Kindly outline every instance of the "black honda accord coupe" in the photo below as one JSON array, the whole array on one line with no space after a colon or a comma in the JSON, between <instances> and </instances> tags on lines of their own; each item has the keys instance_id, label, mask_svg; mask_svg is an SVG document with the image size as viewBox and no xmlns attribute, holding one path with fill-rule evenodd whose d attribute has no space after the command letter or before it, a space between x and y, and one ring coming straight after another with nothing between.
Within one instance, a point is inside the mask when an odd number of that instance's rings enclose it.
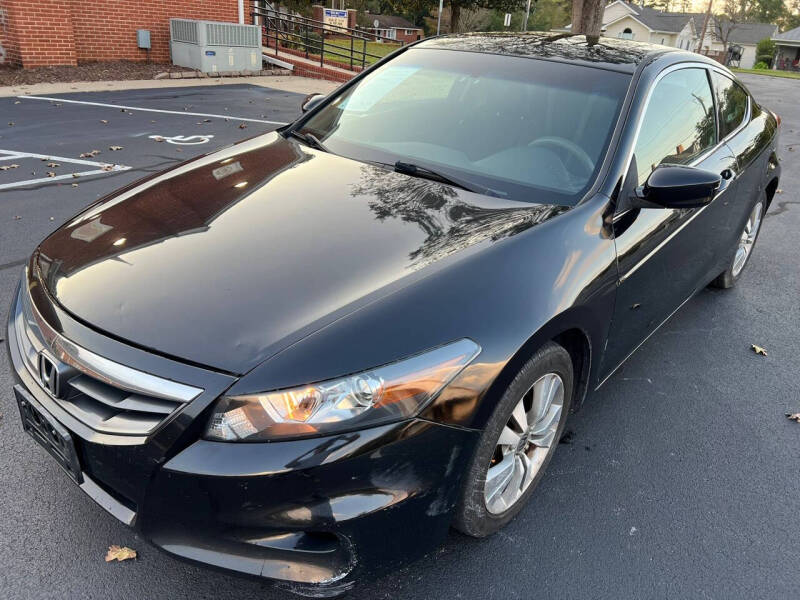
<instances>
[{"instance_id":1,"label":"black honda accord coupe","mask_svg":"<svg viewBox=\"0 0 800 600\"><path fill-rule=\"evenodd\" d=\"M704 286L733 287L742 276L780 177L776 153L779 118L757 102L726 68L698 54L623 40L504 33L443 36L405 47L328 95L307 99L301 118L280 130L211 153L127 186L88 207L38 245L25 270L8 319L8 348L18 384L14 388L24 427L93 500L162 550L181 558L273 581L300 594L340 594L361 577L421 555L439 543L451 527L476 538L496 532L523 508L546 471L569 415L662 324Z\"/></svg>"}]
</instances>

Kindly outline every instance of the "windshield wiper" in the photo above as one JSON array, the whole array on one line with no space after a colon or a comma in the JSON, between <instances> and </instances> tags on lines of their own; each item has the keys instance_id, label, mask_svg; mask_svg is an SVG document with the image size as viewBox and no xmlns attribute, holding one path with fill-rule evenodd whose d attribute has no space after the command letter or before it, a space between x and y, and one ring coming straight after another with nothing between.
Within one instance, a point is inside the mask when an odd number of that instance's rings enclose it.
<instances>
[{"instance_id":1,"label":"windshield wiper","mask_svg":"<svg viewBox=\"0 0 800 600\"><path fill-rule=\"evenodd\" d=\"M300 140L309 146L313 147L317 149L325 152L329 152L329 151L320 140L310 133L304 133L294 130L290 130L288 134Z\"/></svg>"},{"instance_id":2,"label":"windshield wiper","mask_svg":"<svg viewBox=\"0 0 800 600\"><path fill-rule=\"evenodd\" d=\"M506 194L484 186L463 180L463 179L412 163L401 161L394 162L394 168L397 172L409 175L433 180L476 193L493 196L505 196Z\"/></svg>"}]
</instances>

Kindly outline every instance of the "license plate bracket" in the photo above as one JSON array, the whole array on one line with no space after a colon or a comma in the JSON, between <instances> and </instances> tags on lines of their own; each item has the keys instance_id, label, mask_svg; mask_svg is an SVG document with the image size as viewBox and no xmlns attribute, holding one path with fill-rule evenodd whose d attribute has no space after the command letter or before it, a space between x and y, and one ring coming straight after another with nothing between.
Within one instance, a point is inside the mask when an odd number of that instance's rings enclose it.
<instances>
[{"instance_id":1,"label":"license plate bracket","mask_svg":"<svg viewBox=\"0 0 800 600\"><path fill-rule=\"evenodd\" d=\"M83 483L83 475L74 440L70 432L45 410L39 402L21 386L17 385L14 389L23 427L40 445L46 449L74 481L79 484Z\"/></svg>"}]
</instances>

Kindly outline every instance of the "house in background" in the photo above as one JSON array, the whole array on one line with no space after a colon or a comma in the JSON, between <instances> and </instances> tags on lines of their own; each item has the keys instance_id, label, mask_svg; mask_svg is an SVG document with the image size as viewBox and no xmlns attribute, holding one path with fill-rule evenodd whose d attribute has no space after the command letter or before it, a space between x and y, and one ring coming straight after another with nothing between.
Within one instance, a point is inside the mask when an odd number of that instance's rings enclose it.
<instances>
[{"instance_id":1,"label":"house in background","mask_svg":"<svg viewBox=\"0 0 800 600\"><path fill-rule=\"evenodd\" d=\"M415 25L404 18L399 16L385 15L378 15L366 13L364 19L368 24L366 27L367 31L372 34L403 42L408 43L424 38L424 32L422 28Z\"/></svg>"},{"instance_id":2,"label":"house in background","mask_svg":"<svg viewBox=\"0 0 800 600\"><path fill-rule=\"evenodd\" d=\"M603 18L603 35L611 37L641 41L697 51L705 18L705 13L685 13L663 12L622 0L616 0L606 6ZM755 52L757 43L762 39L771 37L777 33L777 26L759 23L734 24L728 36L728 46L736 45L741 47L741 56L738 67L751 68L755 62ZM727 50L719 35L721 26L712 15L708 20L703 38L701 53L724 63ZM569 25L563 29L569 31Z\"/></svg>"},{"instance_id":3,"label":"house in background","mask_svg":"<svg viewBox=\"0 0 800 600\"><path fill-rule=\"evenodd\" d=\"M776 35L771 38L776 44L776 57L773 64L773 68L783 70L787 70L800 71L800 27Z\"/></svg>"}]
</instances>

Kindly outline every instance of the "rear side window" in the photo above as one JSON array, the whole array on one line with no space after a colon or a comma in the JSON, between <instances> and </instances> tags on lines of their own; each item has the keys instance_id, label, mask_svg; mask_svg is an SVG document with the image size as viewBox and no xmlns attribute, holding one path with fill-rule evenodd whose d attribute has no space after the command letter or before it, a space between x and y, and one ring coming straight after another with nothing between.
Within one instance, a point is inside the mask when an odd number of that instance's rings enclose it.
<instances>
[{"instance_id":1,"label":"rear side window","mask_svg":"<svg viewBox=\"0 0 800 600\"><path fill-rule=\"evenodd\" d=\"M713 97L705 69L687 68L668 73L656 84L645 112L634 152L638 173L638 184L643 184L654 168L662 164L688 164L716 143L716 138Z\"/></svg>"},{"instance_id":2,"label":"rear side window","mask_svg":"<svg viewBox=\"0 0 800 600\"><path fill-rule=\"evenodd\" d=\"M741 125L746 115L748 102L748 94L744 89L728 77L716 72L711 72L718 106L718 115L721 139L727 136Z\"/></svg>"}]
</instances>

